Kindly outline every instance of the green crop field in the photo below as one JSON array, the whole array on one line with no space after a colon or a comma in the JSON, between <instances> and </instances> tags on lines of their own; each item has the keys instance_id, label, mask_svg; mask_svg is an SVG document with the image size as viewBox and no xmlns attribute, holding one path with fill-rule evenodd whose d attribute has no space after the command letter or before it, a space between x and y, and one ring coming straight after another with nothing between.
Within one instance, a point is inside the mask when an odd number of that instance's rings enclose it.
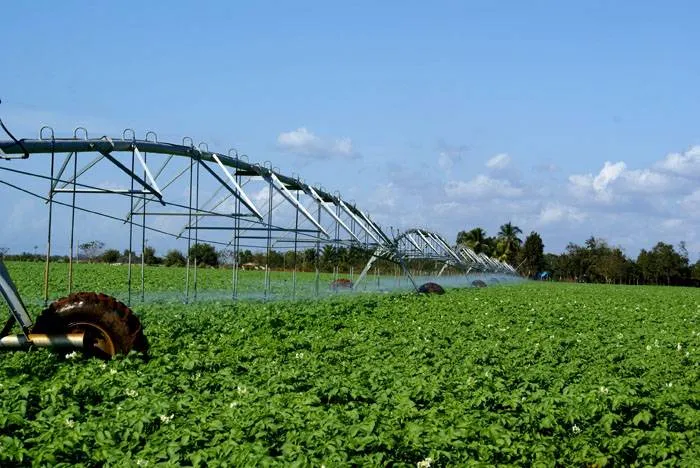
<instances>
[{"instance_id":1,"label":"green crop field","mask_svg":"<svg viewBox=\"0 0 700 468\"><path fill-rule=\"evenodd\" d=\"M0 466L267 466L447 466L451 465L632 466L699 466L700 454L700 293L698 289L530 283L481 289L451 289L443 296L361 294L300 301L254 302L206 301L190 304L149 302L134 305L151 344L150 361L133 354L105 362L79 355L57 356L45 350L0 355ZM10 264L24 295L41 298L42 267ZM110 275L85 267L77 289L116 290ZM158 269L151 277L172 275L181 278L185 270Z\"/></svg>"}]
</instances>

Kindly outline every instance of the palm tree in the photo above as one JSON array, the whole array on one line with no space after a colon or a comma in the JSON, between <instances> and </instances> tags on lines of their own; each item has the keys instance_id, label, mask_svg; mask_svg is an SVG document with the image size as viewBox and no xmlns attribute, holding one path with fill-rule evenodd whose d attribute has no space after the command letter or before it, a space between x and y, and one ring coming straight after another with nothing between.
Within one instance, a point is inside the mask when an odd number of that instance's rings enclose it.
<instances>
[{"instance_id":1,"label":"palm tree","mask_svg":"<svg viewBox=\"0 0 700 468\"><path fill-rule=\"evenodd\" d=\"M514 225L509 220L509 222L501 226L498 235L500 249L502 253L501 257L510 263L513 263L522 244L522 240L517 236L523 232L519 227Z\"/></svg>"},{"instance_id":2,"label":"palm tree","mask_svg":"<svg viewBox=\"0 0 700 468\"><path fill-rule=\"evenodd\" d=\"M489 253L489 245L486 233L483 228L478 227L466 232L463 231L458 234L457 241L458 244L465 244L476 253Z\"/></svg>"}]
</instances>

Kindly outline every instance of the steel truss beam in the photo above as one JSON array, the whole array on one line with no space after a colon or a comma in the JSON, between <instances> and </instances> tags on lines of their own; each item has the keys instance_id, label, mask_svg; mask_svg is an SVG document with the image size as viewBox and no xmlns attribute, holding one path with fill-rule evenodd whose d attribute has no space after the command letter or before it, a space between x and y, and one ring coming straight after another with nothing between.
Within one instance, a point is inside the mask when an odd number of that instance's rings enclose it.
<instances>
[{"instance_id":1,"label":"steel truss beam","mask_svg":"<svg viewBox=\"0 0 700 468\"><path fill-rule=\"evenodd\" d=\"M512 266L461 246L451 246L438 234L426 229L410 229L390 236L364 211L321 188L306 184L297 177L289 177L267 167L250 163L236 152L235 158L209 151L204 144L196 148L191 140L180 145L149 140L100 138L88 138L85 130L85 138L22 139L19 145L14 141L0 141L0 155L9 158L42 155L51 155L50 189L48 197L39 196L49 204L56 203L87 212L95 212L76 206L75 194L113 194L130 197L130 212L120 220L130 225L130 240L135 227L141 230L143 251L146 230L163 232L145 224L147 216L188 216L188 221L176 237L186 236L188 244L200 242L199 232L231 232L231 242L214 244L232 246L239 252L241 239L267 240L268 258L273 243L294 243L295 259L298 244L315 243L317 255L322 244L332 243L335 247L360 245L374 252L354 285L359 285L378 259L388 260L398 265L416 288L407 263L413 260L427 260L442 263L438 275L442 275L450 267L467 274L472 271L517 274ZM95 187L77 182L102 160L106 160L131 179L131 189L120 189ZM189 174L189 202L179 202L164 191L177 182L184 184L182 176ZM200 169L213 178L217 188L205 203L200 204ZM294 209L294 228L286 226L280 221L273 223L273 212L283 204ZM175 157L185 158L186 166L159 186L158 180ZM267 203L263 205L261 193L251 198L244 188L251 181L266 183ZM154 174L149 166L151 155L163 155L166 159ZM53 201L54 193L73 193L72 205ZM94 153L95 157L78 170L77 160L80 153ZM53 166L55 154L68 154L56 174ZM175 211L147 209L147 204L155 200ZM131 156L131 168L117 158L120 154ZM221 206L233 198L236 209L222 210ZM197 278L195 261L193 289L196 298ZM265 286L266 297L270 286L269 277L266 273ZM73 175L62 178L71 163ZM214 222L200 225L199 220L204 217ZM189 266L186 292L189 298ZM282 199L273 199L273 193L279 194ZM0 180L6 186L20 187ZM328 219L321 223L322 212ZM222 189L225 196L219 200Z\"/></svg>"}]
</instances>

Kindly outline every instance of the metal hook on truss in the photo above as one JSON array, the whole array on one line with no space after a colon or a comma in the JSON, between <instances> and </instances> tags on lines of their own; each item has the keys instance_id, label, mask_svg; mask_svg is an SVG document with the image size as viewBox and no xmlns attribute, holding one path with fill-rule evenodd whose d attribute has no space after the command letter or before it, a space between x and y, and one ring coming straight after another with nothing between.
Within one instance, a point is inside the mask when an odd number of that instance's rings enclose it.
<instances>
[{"instance_id":1,"label":"metal hook on truss","mask_svg":"<svg viewBox=\"0 0 700 468\"><path fill-rule=\"evenodd\" d=\"M186 136L182 138L182 145L184 146L188 146L192 148L194 148L194 144L193 139L187 136ZM189 144L186 143L189 142Z\"/></svg>"},{"instance_id":2,"label":"metal hook on truss","mask_svg":"<svg viewBox=\"0 0 700 468\"><path fill-rule=\"evenodd\" d=\"M232 148L230 149L229 149L227 154L228 154L229 157L233 157L235 159L239 159L239 157L237 149L233 148ZM232 151L233 152L236 154L233 156L231 156Z\"/></svg>"},{"instance_id":3,"label":"metal hook on truss","mask_svg":"<svg viewBox=\"0 0 700 468\"><path fill-rule=\"evenodd\" d=\"M151 135L153 138L152 142L158 142L158 137L156 133L152 131L147 131L145 137L145 141L152 141L148 139Z\"/></svg>"},{"instance_id":4,"label":"metal hook on truss","mask_svg":"<svg viewBox=\"0 0 700 468\"><path fill-rule=\"evenodd\" d=\"M129 128L128 128L124 130L122 134L122 140L127 141L129 140L133 142L136 140L135 132L133 129ZM131 134L131 138L127 140L127 134L129 133Z\"/></svg>"},{"instance_id":5,"label":"metal hook on truss","mask_svg":"<svg viewBox=\"0 0 700 468\"><path fill-rule=\"evenodd\" d=\"M82 130L84 134L84 140L88 140L89 138L87 129L83 127L76 127L73 133L75 139L76 138L77 140L79 131Z\"/></svg>"},{"instance_id":6,"label":"metal hook on truss","mask_svg":"<svg viewBox=\"0 0 700 468\"><path fill-rule=\"evenodd\" d=\"M50 132L50 138L52 141L55 140L55 136L54 129L51 127L46 125L42 127L41 128L39 132L39 139L41 140L45 140L44 135L44 130L49 130Z\"/></svg>"},{"instance_id":7,"label":"metal hook on truss","mask_svg":"<svg viewBox=\"0 0 700 468\"><path fill-rule=\"evenodd\" d=\"M271 161L267 160L262 163L262 167L268 170L270 173L273 172L273 165Z\"/></svg>"},{"instance_id":8,"label":"metal hook on truss","mask_svg":"<svg viewBox=\"0 0 700 468\"><path fill-rule=\"evenodd\" d=\"M204 142L200 142L198 146L199 152L209 152L208 145L208 144Z\"/></svg>"}]
</instances>

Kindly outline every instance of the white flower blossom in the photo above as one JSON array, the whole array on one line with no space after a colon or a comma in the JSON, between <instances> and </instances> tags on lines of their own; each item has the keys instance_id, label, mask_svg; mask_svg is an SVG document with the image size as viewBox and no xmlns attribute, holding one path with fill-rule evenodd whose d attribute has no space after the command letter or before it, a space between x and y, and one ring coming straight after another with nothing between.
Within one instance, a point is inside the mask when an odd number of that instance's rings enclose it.
<instances>
[{"instance_id":1,"label":"white flower blossom","mask_svg":"<svg viewBox=\"0 0 700 468\"><path fill-rule=\"evenodd\" d=\"M138 392L135 390L131 389L127 389L125 392L127 396L132 397L136 397L138 396Z\"/></svg>"},{"instance_id":2,"label":"white flower blossom","mask_svg":"<svg viewBox=\"0 0 700 468\"><path fill-rule=\"evenodd\" d=\"M647 345L646 348L647 351L649 351L653 348L652 347L651 345Z\"/></svg>"},{"instance_id":3,"label":"white flower blossom","mask_svg":"<svg viewBox=\"0 0 700 468\"><path fill-rule=\"evenodd\" d=\"M71 418L66 418L65 423L69 428L73 428L75 424L74 420L70 419Z\"/></svg>"},{"instance_id":4,"label":"white flower blossom","mask_svg":"<svg viewBox=\"0 0 700 468\"><path fill-rule=\"evenodd\" d=\"M297 352L296 354L295 352L295 358L298 359L302 359L304 358L304 354L302 351L301 353Z\"/></svg>"},{"instance_id":5,"label":"white flower blossom","mask_svg":"<svg viewBox=\"0 0 700 468\"><path fill-rule=\"evenodd\" d=\"M243 395L247 394L247 390L246 387L237 386L237 391L239 395Z\"/></svg>"},{"instance_id":6,"label":"white flower blossom","mask_svg":"<svg viewBox=\"0 0 700 468\"><path fill-rule=\"evenodd\" d=\"M105 369L107 368L107 364L104 362L103 361L100 365L100 368L104 370Z\"/></svg>"},{"instance_id":7,"label":"white flower blossom","mask_svg":"<svg viewBox=\"0 0 700 468\"><path fill-rule=\"evenodd\" d=\"M239 406L239 402L235 401L234 401L229 404L229 408L233 409L234 408L238 406Z\"/></svg>"},{"instance_id":8,"label":"white flower blossom","mask_svg":"<svg viewBox=\"0 0 700 468\"><path fill-rule=\"evenodd\" d=\"M111 374L109 375L115 375L117 374L117 370L115 369L110 369L109 373Z\"/></svg>"},{"instance_id":9,"label":"white flower blossom","mask_svg":"<svg viewBox=\"0 0 700 468\"><path fill-rule=\"evenodd\" d=\"M608 388L604 386L600 386L599 391L602 394L607 394L609 393L609 389Z\"/></svg>"},{"instance_id":10,"label":"white flower blossom","mask_svg":"<svg viewBox=\"0 0 700 468\"><path fill-rule=\"evenodd\" d=\"M76 359L79 355L80 354L76 351L74 351L70 353L65 355L65 358L68 359Z\"/></svg>"},{"instance_id":11,"label":"white flower blossom","mask_svg":"<svg viewBox=\"0 0 700 468\"><path fill-rule=\"evenodd\" d=\"M578 434L582 431L581 430L577 425L573 425L572 427L572 431L574 434Z\"/></svg>"},{"instance_id":12,"label":"white flower blossom","mask_svg":"<svg viewBox=\"0 0 700 468\"><path fill-rule=\"evenodd\" d=\"M682 347L681 343L678 343L676 349L679 353L682 349Z\"/></svg>"},{"instance_id":13,"label":"white flower blossom","mask_svg":"<svg viewBox=\"0 0 700 468\"><path fill-rule=\"evenodd\" d=\"M670 388L674 385L673 384L672 382L668 382L667 384L666 382L666 387L669 388Z\"/></svg>"},{"instance_id":14,"label":"white flower blossom","mask_svg":"<svg viewBox=\"0 0 700 468\"><path fill-rule=\"evenodd\" d=\"M161 415L159 416L160 420L163 424L169 424L172 420L174 418L174 414L170 414L169 416L167 415Z\"/></svg>"},{"instance_id":15,"label":"white flower blossom","mask_svg":"<svg viewBox=\"0 0 700 468\"><path fill-rule=\"evenodd\" d=\"M417 463L417 468L429 468L431 465L433 461L433 459L429 457Z\"/></svg>"},{"instance_id":16,"label":"white flower blossom","mask_svg":"<svg viewBox=\"0 0 700 468\"><path fill-rule=\"evenodd\" d=\"M617 334L617 338L619 339L623 339L624 336L621 332Z\"/></svg>"},{"instance_id":17,"label":"white flower blossom","mask_svg":"<svg viewBox=\"0 0 700 468\"><path fill-rule=\"evenodd\" d=\"M148 464L149 463L145 460L141 459L137 459L136 461L136 465L141 466L147 466Z\"/></svg>"}]
</instances>

